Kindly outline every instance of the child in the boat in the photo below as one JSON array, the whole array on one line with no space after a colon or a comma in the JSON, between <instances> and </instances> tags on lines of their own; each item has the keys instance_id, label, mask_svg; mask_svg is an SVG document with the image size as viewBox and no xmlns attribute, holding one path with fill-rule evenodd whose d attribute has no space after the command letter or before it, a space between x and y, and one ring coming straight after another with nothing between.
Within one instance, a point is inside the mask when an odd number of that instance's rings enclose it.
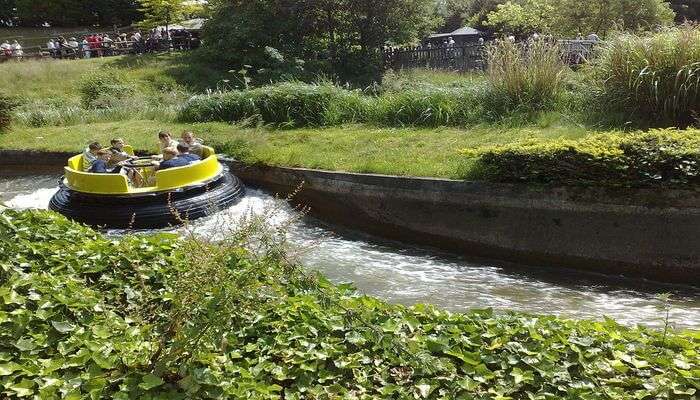
<instances>
[{"instance_id":1,"label":"child in the boat","mask_svg":"<svg viewBox=\"0 0 700 400\"><path fill-rule=\"evenodd\" d=\"M115 138L110 141L111 146L109 150L112 154L108 167L112 168L121 162L133 159L137 157L131 155L124 151L125 141L121 138Z\"/></svg>"},{"instance_id":2,"label":"child in the boat","mask_svg":"<svg viewBox=\"0 0 700 400\"><path fill-rule=\"evenodd\" d=\"M112 152L107 149L100 149L97 153L97 157L91 166L88 172L93 173L120 173L121 169L121 165L114 168L111 168L108 166L112 157Z\"/></svg>"},{"instance_id":3,"label":"child in the boat","mask_svg":"<svg viewBox=\"0 0 700 400\"><path fill-rule=\"evenodd\" d=\"M97 142L92 142L84 151L82 157L83 158L82 163L83 172L89 172L93 164L98 157L98 153L103 147Z\"/></svg>"},{"instance_id":4,"label":"child in the boat","mask_svg":"<svg viewBox=\"0 0 700 400\"><path fill-rule=\"evenodd\" d=\"M194 154L200 157L200 160L203 156L203 146L200 140L196 138L193 132L189 131L184 131L181 136L182 140L181 142L189 146L189 151Z\"/></svg>"}]
</instances>

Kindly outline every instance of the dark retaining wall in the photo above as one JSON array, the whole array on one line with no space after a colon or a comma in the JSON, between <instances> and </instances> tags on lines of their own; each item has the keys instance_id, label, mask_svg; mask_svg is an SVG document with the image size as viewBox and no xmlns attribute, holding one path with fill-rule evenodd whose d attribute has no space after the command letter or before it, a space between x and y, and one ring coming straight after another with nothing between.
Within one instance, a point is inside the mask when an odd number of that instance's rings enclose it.
<instances>
[{"instance_id":1,"label":"dark retaining wall","mask_svg":"<svg viewBox=\"0 0 700 400\"><path fill-rule=\"evenodd\" d=\"M575 188L542 187L520 184L500 184L334 172L303 169L245 165L237 161L225 160L233 172L250 185L259 186L285 196L303 185L293 201L310 207L313 213L327 220L393 239L436 246L470 255L528 264L573 268L608 274L620 274L666 282L700 286L700 190ZM33 152L0 150L0 165L23 165L29 160L37 164L63 165L70 154L58 152Z\"/></svg>"},{"instance_id":2,"label":"dark retaining wall","mask_svg":"<svg viewBox=\"0 0 700 400\"><path fill-rule=\"evenodd\" d=\"M304 182L293 201L311 207L312 212L324 219L393 239L436 246L470 255L528 264L582 269L595 272L653 279L658 281L700 286L700 190L675 190L539 187L520 184L501 184L346 173L290 168L245 165L239 162L229 161L230 169L247 183L285 195L292 192Z\"/></svg>"}]
</instances>

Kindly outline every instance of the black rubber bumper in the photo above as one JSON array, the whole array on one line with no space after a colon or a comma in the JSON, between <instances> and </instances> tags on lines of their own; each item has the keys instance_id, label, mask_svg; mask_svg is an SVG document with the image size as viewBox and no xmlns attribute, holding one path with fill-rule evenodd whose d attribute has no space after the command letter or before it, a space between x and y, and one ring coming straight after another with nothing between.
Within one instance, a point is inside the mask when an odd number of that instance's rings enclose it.
<instances>
[{"instance_id":1,"label":"black rubber bumper","mask_svg":"<svg viewBox=\"0 0 700 400\"><path fill-rule=\"evenodd\" d=\"M97 195L73 191L61 183L59 191L52 197L48 208L64 215L72 220L96 227L114 229L153 229L179 225L186 221L191 221L220 211L238 202L245 193L245 187L239 179L225 170L224 173L205 185L166 192L115 196L111 195Z\"/></svg>"}]
</instances>

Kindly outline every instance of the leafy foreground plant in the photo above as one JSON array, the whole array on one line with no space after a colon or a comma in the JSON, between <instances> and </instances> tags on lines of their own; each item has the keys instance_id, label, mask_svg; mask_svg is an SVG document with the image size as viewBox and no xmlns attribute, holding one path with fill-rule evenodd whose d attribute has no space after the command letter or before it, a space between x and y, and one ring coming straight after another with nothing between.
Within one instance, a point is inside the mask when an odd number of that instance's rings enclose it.
<instances>
[{"instance_id":1,"label":"leafy foreground plant","mask_svg":"<svg viewBox=\"0 0 700 400\"><path fill-rule=\"evenodd\" d=\"M0 394L5 398L104 398L127 399L235 398L330 399L336 398L533 399L692 399L700 385L699 359L700 337L697 332L667 332L623 327L612 321L569 321L552 317L517 314L494 315L489 309L456 315L427 306L405 308L356 294L348 285L334 286L320 276L306 274L290 261L279 242L283 229L269 227L262 219L251 217L220 245L163 235L108 238L50 212L5 210L0 216Z\"/></svg>"}]
</instances>

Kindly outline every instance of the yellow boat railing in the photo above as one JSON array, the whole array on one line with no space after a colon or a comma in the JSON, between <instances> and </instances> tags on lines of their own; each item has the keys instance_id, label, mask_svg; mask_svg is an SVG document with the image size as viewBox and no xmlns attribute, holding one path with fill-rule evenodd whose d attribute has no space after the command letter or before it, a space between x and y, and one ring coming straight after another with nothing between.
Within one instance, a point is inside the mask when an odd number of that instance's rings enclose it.
<instances>
[{"instance_id":1,"label":"yellow boat railing","mask_svg":"<svg viewBox=\"0 0 700 400\"><path fill-rule=\"evenodd\" d=\"M203 183L215 178L223 171L223 167L219 162L213 149L205 146L203 153L203 160L186 166L167 169L155 172L155 185L137 188L130 186L126 176L118 174L105 174L82 172L82 155L77 155L68 159L68 164L65 168L65 182L69 188L81 192L96 194L112 194L116 195L125 194L155 192L170 190ZM134 152L126 150L131 154Z\"/></svg>"}]
</instances>

